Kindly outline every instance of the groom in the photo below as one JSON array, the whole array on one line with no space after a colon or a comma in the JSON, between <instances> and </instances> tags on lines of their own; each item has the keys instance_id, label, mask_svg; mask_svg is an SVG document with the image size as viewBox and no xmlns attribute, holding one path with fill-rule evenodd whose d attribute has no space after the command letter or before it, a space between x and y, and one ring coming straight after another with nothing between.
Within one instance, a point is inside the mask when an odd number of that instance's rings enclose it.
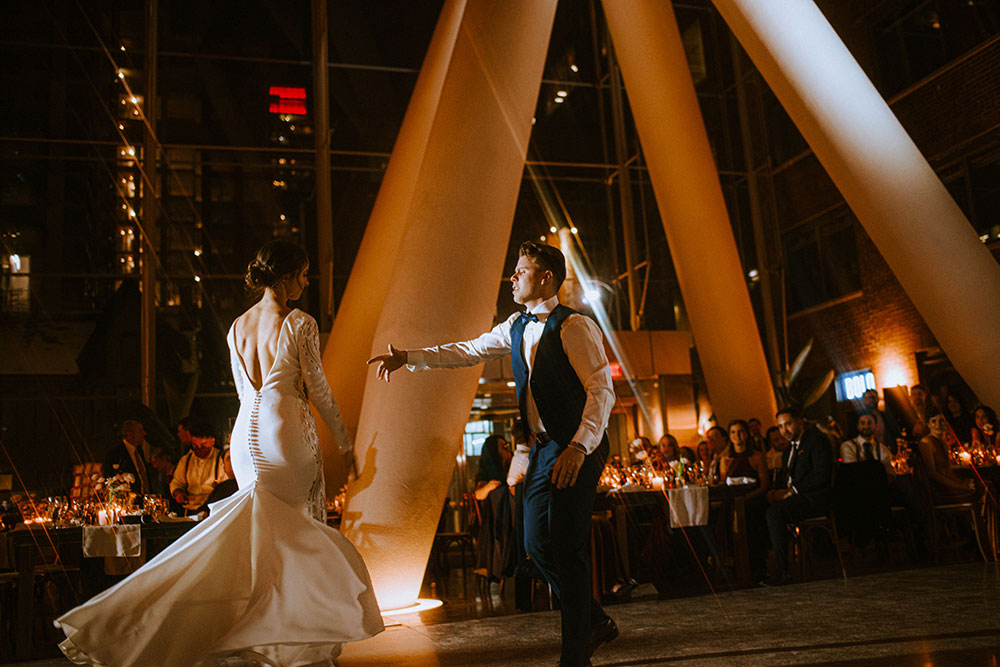
<instances>
[{"instance_id":1,"label":"groom","mask_svg":"<svg viewBox=\"0 0 1000 667\"><path fill-rule=\"evenodd\" d=\"M595 648L618 637L618 627L592 597L589 558L590 525L597 484L608 455L609 445L605 430L615 398L601 332L592 320L559 303L556 295L566 275L565 257L557 248L528 241L521 245L517 265L511 278L514 301L526 308L474 340L412 350L399 350L390 345L388 354L373 357L368 364L378 362L377 376L388 381L391 373L406 364L411 371L469 366L510 354L521 415L528 442L535 442L529 453L520 445L512 467L528 459L524 488L525 549L561 600L562 646L560 665L574 667L588 665Z\"/></svg>"}]
</instances>

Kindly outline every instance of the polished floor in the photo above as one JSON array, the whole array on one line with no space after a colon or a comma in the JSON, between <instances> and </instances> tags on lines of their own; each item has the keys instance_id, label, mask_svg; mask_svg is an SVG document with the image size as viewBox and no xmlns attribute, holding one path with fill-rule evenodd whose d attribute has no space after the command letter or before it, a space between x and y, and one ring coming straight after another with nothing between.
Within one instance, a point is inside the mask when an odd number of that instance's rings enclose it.
<instances>
[{"instance_id":1,"label":"polished floor","mask_svg":"<svg viewBox=\"0 0 1000 667\"><path fill-rule=\"evenodd\" d=\"M644 599L607 607L621 629L620 639L599 649L593 664L608 667L667 665L726 666L787 665L1000 666L1000 566L981 562L909 570L796 584L775 589L757 588L711 595L664 600L648 594ZM558 613L552 611L511 614L507 595L500 596L494 584L490 597L462 610L461 602L430 612L387 618L387 631L377 637L347 646L339 662L340 667L369 667L387 665L414 667L482 665L512 667L557 664L558 655ZM54 659L21 664L43 667L70 664ZM460 614L467 620L451 620Z\"/></svg>"}]
</instances>

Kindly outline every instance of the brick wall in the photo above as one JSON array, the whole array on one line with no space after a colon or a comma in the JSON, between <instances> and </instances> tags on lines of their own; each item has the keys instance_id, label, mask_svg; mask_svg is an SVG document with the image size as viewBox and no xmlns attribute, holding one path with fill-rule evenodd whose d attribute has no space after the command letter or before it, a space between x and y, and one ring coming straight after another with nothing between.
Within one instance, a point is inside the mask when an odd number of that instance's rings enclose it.
<instances>
[{"instance_id":1,"label":"brick wall","mask_svg":"<svg viewBox=\"0 0 1000 667\"><path fill-rule=\"evenodd\" d=\"M881 388L899 383L911 385L918 380L915 353L938 345L933 335L861 226L855 223L862 287L860 294L791 318L788 323L789 357L793 357L811 336L815 338L814 350L803 371L803 380L818 377L832 367L837 373L871 367ZM901 95L891 107L922 153L938 168L961 157L976 155L997 146L1000 123L1000 39L980 48L956 66L929 77L923 84ZM780 227L789 228L843 201L816 158L811 154L777 173L774 180ZM820 3L821 9L869 76L878 80L870 27L874 19L895 2L872 3L828 0ZM1000 262L1000 242L990 247Z\"/></svg>"}]
</instances>

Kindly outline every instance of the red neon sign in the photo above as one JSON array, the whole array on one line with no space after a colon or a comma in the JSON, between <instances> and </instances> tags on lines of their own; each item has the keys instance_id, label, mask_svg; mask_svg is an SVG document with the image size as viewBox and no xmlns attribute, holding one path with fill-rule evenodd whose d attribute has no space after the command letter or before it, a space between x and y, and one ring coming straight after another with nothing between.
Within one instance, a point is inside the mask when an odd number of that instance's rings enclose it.
<instances>
[{"instance_id":1,"label":"red neon sign","mask_svg":"<svg viewBox=\"0 0 1000 667\"><path fill-rule=\"evenodd\" d=\"M612 361L613 362L609 362L609 366L612 379L618 379L623 378L624 375L622 367L620 363Z\"/></svg>"},{"instance_id":2,"label":"red neon sign","mask_svg":"<svg viewBox=\"0 0 1000 667\"><path fill-rule=\"evenodd\" d=\"M269 103L269 112L275 114L306 115L307 113L305 101L306 99L306 89L302 87L269 86L269 95L278 97L278 101Z\"/></svg>"}]
</instances>

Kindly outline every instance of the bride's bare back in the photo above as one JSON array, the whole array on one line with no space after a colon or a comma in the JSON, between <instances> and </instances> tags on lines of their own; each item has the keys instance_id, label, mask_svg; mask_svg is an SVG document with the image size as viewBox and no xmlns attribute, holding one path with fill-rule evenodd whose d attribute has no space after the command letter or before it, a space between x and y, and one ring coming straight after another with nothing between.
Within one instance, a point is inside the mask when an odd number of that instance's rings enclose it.
<instances>
[{"instance_id":1,"label":"bride's bare back","mask_svg":"<svg viewBox=\"0 0 1000 667\"><path fill-rule=\"evenodd\" d=\"M255 389L260 390L267 373L273 366L277 351L278 338L285 319L292 310L286 306L282 307L268 299L263 299L237 318L234 328L234 335L238 353L245 367L247 375Z\"/></svg>"}]
</instances>

